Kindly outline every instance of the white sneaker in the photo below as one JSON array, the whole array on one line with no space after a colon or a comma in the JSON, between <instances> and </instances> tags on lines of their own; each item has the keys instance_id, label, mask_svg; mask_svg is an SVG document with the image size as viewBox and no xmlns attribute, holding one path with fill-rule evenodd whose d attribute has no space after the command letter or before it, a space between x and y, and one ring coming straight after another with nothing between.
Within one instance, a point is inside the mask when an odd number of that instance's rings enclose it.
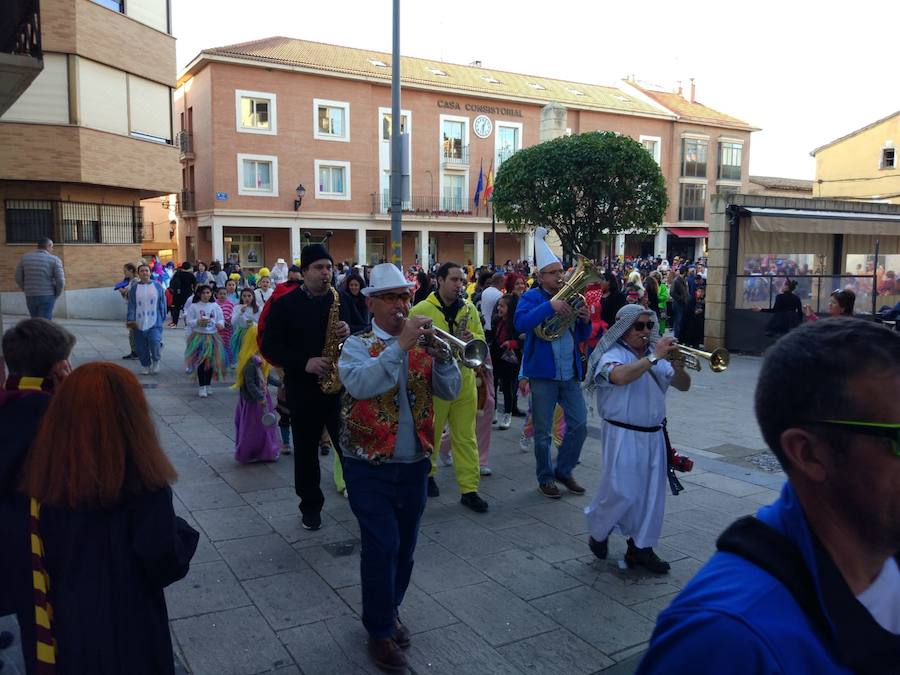
<instances>
[{"instance_id":1,"label":"white sneaker","mask_svg":"<svg viewBox=\"0 0 900 675\"><path fill-rule=\"evenodd\" d=\"M439 452L437 462L439 466L444 467L449 467L453 465L453 461L452 456L448 454L444 455L445 454Z\"/></svg>"},{"instance_id":2,"label":"white sneaker","mask_svg":"<svg viewBox=\"0 0 900 675\"><path fill-rule=\"evenodd\" d=\"M140 371L141 376L142 375L148 375L152 372L150 367L142 367Z\"/></svg>"},{"instance_id":3,"label":"white sneaker","mask_svg":"<svg viewBox=\"0 0 900 675\"><path fill-rule=\"evenodd\" d=\"M150 369L149 369L151 374L159 374L160 370L160 363L159 361L155 361L151 363Z\"/></svg>"},{"instance_id":4,"label":"white sneaker","mask_svg":"<svg viewBox=\"0 0 900 675\"><path fill-rule=\"evenodd\" d=\"M528 452L531 448L531 439L527 438L524 434L520 437L519 443L519 447L522 452Z\"/></svg>"},{"instance_id":5,"label":"white sneaker","mask_svg":"<svg viewBox=\"0 0 900 675\"><path fill-rule=\"evenodd\" d=\"M200 386L199 389L199 396L200 398L204 398L208 397L208 387L204 386Z\"/></svg>"},{"instance_id":6,"label":"white sneaker","mask_svg":"<svg viewBox=\"0 0 900 675\"><path fill-rule=\"evenodd\" d=\"M498 413L496 409L495 407L495 409L492 421L492 425L497 425L499 421Z\"/></svg>"},{"instance_id":7,"label":"white sneaker","mask_svg":"<svg viewBox=\"0 0 900 675\"><path fill-rule=\"evenodd\" d=\"M211 387L212 386L207 386L205 387L207 395L207 396L211 396L214 392Z\"/></svg>"},{"instance_id":8,"label":"white sneaker","mask_svg":"<svg viewBox=\"0 0 900 675\"><path fill-rule=\"evenodd\" d=\"M500 421L498 425L498 429L503 430L509 429L511 425L511 420L512 416L508 412L501 415Z\"/></svg>"},{"instance_id":9,"label":"white sneaker","mask_svg":"<svg viewBox=\"0 0 900 675\"><path fill-rule=\"evenodd\" d=\"M488 476L492 475L492 470L487 466L481 466L479 472L481 476Z\"/></svg>"}]
</instances>

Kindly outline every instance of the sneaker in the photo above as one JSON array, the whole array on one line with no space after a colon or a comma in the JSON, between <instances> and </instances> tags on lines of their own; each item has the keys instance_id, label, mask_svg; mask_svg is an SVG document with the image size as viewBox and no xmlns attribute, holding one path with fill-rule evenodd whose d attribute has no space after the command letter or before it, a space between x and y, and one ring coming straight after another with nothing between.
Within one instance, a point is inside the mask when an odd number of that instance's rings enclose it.
<instances>
[{"instance_id":1,"label":"sneaker","mask_svg":"<svg viewBox=\"0 0 900 675\"><path fill-rule=\"evenodd\" d=\"M561 494L555 483L551 482L552 483L543 484L539 485L538 490L546 497L553 499L561 499Z\"/></svg>"},{"instance_id":2,"label":"sneaker","mask_svg":"<svg viewBox=\"0 0 900 675\"><path fill-rule=\"evenodd\" d=\"M634 544L633 539L628 538L628 547L624 558L626 563L629 568L640 566L656 574L664 574L669 572L670 568L669 563L660 559L651 547L639 548Z\"/></svg>"},{"instance_id":3,"label":"sneaker","mask_svg":"<svg viewBox=\"0 0 900 675\"><path fill-rule=\"evenodd\" d=\"M321 517L319 513L303 514L301 520L302 525L304 529L314 531L320 529L322 525L321 521Z\"/></svg>"},{"instance_id":4,"label":"sneaker","mask_svg":"<svg viewBox=\"0 0 900 675\"><path fill-rule=\"evenodd\" d=\"M597 541L591 536L589 536L588 544L591 551L598 559L606 559L608 555L608 537L602 541Z\"/></svg>"},{"instance_id":5,"label":"sneaker","mask_svg":"<svg viewBox=\"0 0 900 675\"><path fill-rule=\"evenodd\" d=\"M321 443L319 449L321 457L322 456L326 456L329 454L330 450L330 445L325 443Z\"/></svg>"},{"instance_id":6,"label":"sneaker","mask_svg":"<svg viewBox=\"0 0 900 675\"><path fill-rule=\"evenodd\" d=\"M209 396L213 395L214 391L211 386L211 385L205 387L206 389L207 395Z\"/></svg>"},{"instance_id":7,"label":"sneaker","mask_svg":"<svg viewBox=\"0 0 900 675\"><path fill-rule=\"evenodd\" d=\"M402 649L407 649L410 645L411 642L409 629L402 623L398 617L396 620L396 628L392 638L395 643Z\"/></svg>"},{"instance_id":8,"label":"sneaker","mask_svg":"<svg viewBox=\"0 0 900 675\"><path fill-rule=\"evenodd\" d=\"M570 493L577 495L584 495L586 491L584 487L580 486L575 480L573 476L566 478L561 477L557 474L555 477L557 481L565 486Z\"/></svg>"},{"instance_id":9,"label":"sneaker","mask_svg":"<svg viewBox=\"0 0 900 675\"><path fill-rule=\"evenodd\" d=\"M451 455L438 452L438 456L437 461L438 466L443 467L449 467L453 465L453 460Z\"/></svg>"},{"instance_id":10,"label":"sneaker","mask_svg":"<svg viewBox=\"0 0 900 675\"><path fill-rule=\"evenodd\" d=\"M387 671L398 672L406 672L408 667L407 659L395 641L391 638L381 639L374 639L370 638L368 642L368 651L371 659L378 667Z\"/></svg>"},{"instance_id":11,"label":"sneaker","mask_svg":"<svg viewBox=\"0 0 900 675\"><path fill-rule=\"evenodd\" d=\"M122 357L123 360L134 360L139 358L139 356L136 352L132 352L128 354L127 354Z\"/></svg>"},{"instance_id":12,"label":"sneaker","mask_svg":"<svg viewBox=\"0 0 900 675\"><path fill-rule=\"evenodd\" d=\"M208 388L204 386L200 386L199 389L198 394L200 398L205 398L209 396L208 392Z\"/></svg>"},{"instance_id":13,"label":"sneaker","mask_svg":"<svg viewBox=\"0 0 900 675\"><path fill-rule=\"evenodd\" d=\"M487 466L481 466L479 470L480 475L483 476L491 476L492 474L492 470Z\"/></svg>"},{"instance_id":14,"label":"sneaker","mask_svg":"<svg viewBox=\"0 0 900 675\"><path fill-rule=\"evenodd\" d=\"M495 407L495 409L492 421L492 425L497 425L499 421L499 417L498 413Z\"/></svg>"},{"instance_id":15,"label":"sneaker","mask_svg":"<svg viewBox=\"0 0 900 675\"><path fill-rule=\"evenodd\" d=\"M281 454L288 455L290 455L292 451L292 448L290 443L282 443L281 446L280 450Z\"/></svg>"},{"instance_id":16,"label":"sneaker","mask_svg":"<svg viewBox=\"0 0 900 675\"><path fill-rule=\"evenodd\" d=\"M192 366L187 366L185 369L185 374L190 375L192 374L194 370Z\"/></svg>"},{"instance_id":17,"label":"sneaker","mask_svg":"<svg viewBox=\"0 0 900 675\"><path fill-rule=\"evenodd\" d=\"M462 495L460 499L460 503L468 508L469 508L477 513L485 513L488 509L488 503L475 492L469 492Z\"/></svg>"},{"instance_id":18,"label":"sneaker","mask_svg":"<svg viewBox=\"0 0 900 675\"><path fill-rule=\"evenodd\" d=\"M519 440L519 447L521 452L528 452L531 448L531 444L530 439L523 434Z\"/></svg>"},{"instance_id":19,"label":"sneaker","mask_svg":"<svg viewBox=\"0 0 900 675\"><path fill-rule=\"evenodd\" d=\"M344 488L341 493L342 495L345 499L349 499L349 496L347 488Z\"/></svg>"},{"instance_id":20,"label":"sneaker","mask_svg":"<svg viewBox=\"0 0 900 675\"><path fill-rule=\"evenodd\" d=\"M512 415L509 413L504 413L501 417L497 428L500 430L505 430L510 428Z\"/></svg>"},{"instance_id":21,"label":"sneaker","mask_svg":"<svg viewBox=\"0 0 900 675\"><path fill-rule=\"evenodd\" d=\"M160 363L159 361L155 361L151 363L150 369L150 373L156 375L154 374L159 374L160 370Z\"/></svg>"},{"instance_id":22,"label":"sneaker","mask_svg":"<svg viewBox=\"0 0 900 675\"><path fill-rule=\"evenodd\" d=\"M146 367L142 367L140 371L141 376L142 375L149 375L151 372L151 368L152 367L148 366Z\"/></svg>"},{"instance_id":23,"label":"sneaker","mask_svg":"<svg viewBox=\"0 0 900 675\"><path fill-rule=\"evenodd\" d=\"M440 494L440 490L433 476L429 476L428 478L427 493L428 497L438 497Z\"/></svg>"}]
</instances>

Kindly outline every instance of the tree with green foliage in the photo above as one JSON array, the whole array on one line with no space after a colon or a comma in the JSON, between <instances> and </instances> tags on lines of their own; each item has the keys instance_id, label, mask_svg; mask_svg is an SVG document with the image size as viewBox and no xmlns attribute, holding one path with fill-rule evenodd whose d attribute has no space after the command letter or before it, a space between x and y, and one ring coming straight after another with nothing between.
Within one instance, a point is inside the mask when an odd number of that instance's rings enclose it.
<instances>
[{"instance_id":1,"label":"tree with green foliage","mask_svg":"<svg viewBox=\"0 0 900 675\"><path fill-rule=\"evenodd\" d=\"M668 203L665 181L659 166L643 146L629 137L610 132L590 132L556 139L518 151L503 163L496 176L492 204L497 218L505 222L509 231L522 232L541 225L553 231L559 236L566 254L596 255L600 242L610 243L616 234L631 233L650 235L657 233Z\"/></svg>"}]
</instances>

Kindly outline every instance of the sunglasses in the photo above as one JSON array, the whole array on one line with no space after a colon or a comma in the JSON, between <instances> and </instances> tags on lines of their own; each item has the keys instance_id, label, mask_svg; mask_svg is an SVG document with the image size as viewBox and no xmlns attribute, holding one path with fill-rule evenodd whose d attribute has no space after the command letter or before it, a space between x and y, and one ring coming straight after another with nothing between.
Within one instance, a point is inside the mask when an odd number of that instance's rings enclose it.
<instances>
[{"instance_id":1,"label":"sunglasses","mask_svg":"<svg viewBox=\"0 0 900 675\"><path fill-rule=\"evenodd\" d=\"M652 330L656 324L654 321L636 321L632 326L635 330L640 331L645 329Z\"/></svg>"},{"instance_id":2,"label":"sunglasses","mask_svg":"<svg viewBox=\"0 0 900 675\"><path fill-rule=\"evenodd\" d=\"M900 423L880 423L861 421L837 420L821 420L813 423L843 430L851 433L890 439L893 454L900 457Z\"/></svg>"},{"instance_id":3,"label":"sunglasses","mask_svg":"<svg viewBox=\"0 0 900 675\"><path fill-rule=\"evenodd\" d=\"M404 302L408 302L412 296L408 293L401 294L389 293L384 294L379 294L375 296L381 300L388 303L394 303L398 300L402 300Z\"/></svg>"}]
</instances>

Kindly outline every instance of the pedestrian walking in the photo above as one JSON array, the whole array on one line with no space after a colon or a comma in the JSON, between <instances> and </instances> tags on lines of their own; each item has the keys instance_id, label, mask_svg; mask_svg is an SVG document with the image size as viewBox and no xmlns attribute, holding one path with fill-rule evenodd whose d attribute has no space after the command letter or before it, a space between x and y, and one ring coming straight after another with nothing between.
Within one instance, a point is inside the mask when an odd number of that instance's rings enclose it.
<instances>
[{"instance_id":1,"label":"pedestrian walking","mask_svg":"<svg viewBox=\"0 0 900 675\"><path fill-rule=\"evenodd\" d=\"M239 394L234 415L235 433L235 460L242 464L264 461L276 461L279 457L279 445L274 423L273 404L268 388L269 384L281 384L278 379L270 376L270 366L260 355L257 343L257 327L251 324L244 332L237 360L236 381L232 388L237 389ZM266 424L264 418L268 415L272 424Z\"/></svg>"},{"instance_id":2,"label":"pedestrian walking","mask_svg":"<svg viewBox=\"0 0 900 675\"><path fill-rule=\"evenodd\" d=\"M160 283L151 279L150 266L142 263L137 269L139 282L130 286L128 294L127 316L126 325L133 334L135 345L142 368L141 375L158 374L160 367L160 351L163 327L166 316L166 300L165 291Z\"/></svg>"},{"instance_id":3,"label":"pedestrian walking","mask_svg":"<svg viewBox=\"0 0 900 675\"><path fill-rule=\"evenodd\" d=\"M37 250L24 254L18 263L15 272L16 283L25 293L27 310L32 318L38 317L52 320L55 303L65 288L65 277L61 259L52 254L54 244L51 239L44 237L39 240Z\"/></svg>"},{"instance_id":4,"label":"pedestrian walking","mask_svg":"<svg viewBox=\"0 0 900 675\"><path fill-rule=\"evenodd\" d=\"M192 271L192 265L188 262L184 262L179 270L176 271L170 281L169 288L173 297L171 313L172 321L169 327L177 327L179 319L183 309L190 298L194 295L196 287L196 280Z\"/></svg>"},{"instance_id":5,"label":"pedestrian walking","mask_svg":"<svg viewBox=\"0 0 900 675\"><path fill-rule=\"evenodd\" d=\"M201 285L197 287L198 300L192 303L185 315L185 322L190 332L185 351L185 363L188 373L196 370L199 388L198 393L201 398L209 397L211 381L223 379L227 368L227 353L218 332L226 324L219 305L211 301L212 290L206 285Z\"/></svg>"}]
</instances>

